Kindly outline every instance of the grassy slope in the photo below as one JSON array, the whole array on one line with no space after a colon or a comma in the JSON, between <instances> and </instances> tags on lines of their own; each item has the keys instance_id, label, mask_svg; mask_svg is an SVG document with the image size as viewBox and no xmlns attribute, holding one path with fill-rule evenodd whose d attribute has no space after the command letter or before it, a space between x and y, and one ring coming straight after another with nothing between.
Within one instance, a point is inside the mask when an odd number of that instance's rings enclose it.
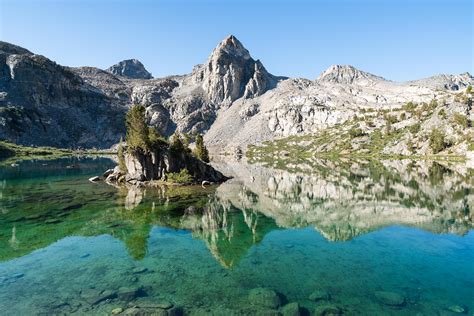
<instances>
[{"instance_id":1,"label":"grassy slope","mask_svg":"<svg viewBox=\"0 0 474 316\"><path fill-rule=\"evenodd\" d=\"M86 150L82 150L80 151L60 148L50 147L31 147L19 145L9 142L4 141L0 141L0 165L5 164L13 163L17 161L23 160L36 159L54 159L64 157L74 156L81 155L104 154L112 154L115 152L108 151Z\"/></svg>"},{"instance_id":2,"label":"grassy slope","mask_svg":"<svg viewBox=\"0 0 474 316\"><path fill-rule=\"evenodd\" d=\"M400 109L391 111L381 110L363 111L352 119L342 124L327 128L313 135L292 136L263 143L257 146L248 146L247 155L250 160L256 162L264 162L280 160L295 163L317 157L337 157L341 156L366 158L379 157L396 159L405 157L410 158L464 160L463 149L474 150L474 132L466 116L455 112L447 114L451 106L433 101L429 104L408 104ZM433 150L430 141L430 135L433 129L437 129L446 134L443 150Z\"/></svg>"}]
</instances>

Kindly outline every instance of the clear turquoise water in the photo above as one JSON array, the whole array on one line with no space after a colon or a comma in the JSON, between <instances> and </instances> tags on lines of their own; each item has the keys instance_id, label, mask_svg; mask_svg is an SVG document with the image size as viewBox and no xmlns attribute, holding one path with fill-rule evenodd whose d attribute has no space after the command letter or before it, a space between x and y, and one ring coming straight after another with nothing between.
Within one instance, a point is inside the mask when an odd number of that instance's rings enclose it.
<instances>
[{"instance_id":1,"label":"clear turquoise water","mask_svg":"<svg viewBox=\"0 0 474 316\"><path fill-rule=\"evenodd\" d=\"M24 163L18 168L3 168L0 173L2 178L0 212L0 310L2 315L64 314L106 315L115 308L169 302L182 308L185 314L268 314L269 310L250 300L249 293L252 289L264 287L279 293L283 304L296 301L303 307L302 312L311 314L322 305L336 306L345 315L454 315L453 306L460 306L471 316L474 310L474 237L471 211L472 193L467 183L449 173L449 179L466 189L463 194L438 205L431 211L435 216L415 221L395 217L424 213L421 208L411 212L395 212L396 204L388 204L385 217L377 214L367 217L378 219L363 229L352 213L345 215L353 198L340 195L338 201L325 200L313 195L294 221L278 214L277 208L287 209L309 199L302 179L297 180L300 190L281 190L274 194L259 192L258 175L254 171L256 190L235 179L217 188L183 188L135 190L120 190L104 184L94 184L87 181L88 177L98 174L114 164L106 159L85 159L77 161L63 160L44 163ZM402 306L390 306L375 296L378 291L392 291L406 300ZM373 200L382 206L393 200L404 181L393 182L385 196ZM132 297L111 296L108 300L93 302L102 292L121 293L125 287L138 293ZM328 291L331 300L310 301L309 296L316 291ZM439 194L441 184L427 181L429 187ZM334 221L329 224L313 213L328 211L321 218ZM451 210L442 210L439 205L453 205ZM419 201L414 201L408 210L413 210ZM340 178L341 188L348 184ZM291 192L291 198L281 192Z\"/></svg>"}]
</instances>

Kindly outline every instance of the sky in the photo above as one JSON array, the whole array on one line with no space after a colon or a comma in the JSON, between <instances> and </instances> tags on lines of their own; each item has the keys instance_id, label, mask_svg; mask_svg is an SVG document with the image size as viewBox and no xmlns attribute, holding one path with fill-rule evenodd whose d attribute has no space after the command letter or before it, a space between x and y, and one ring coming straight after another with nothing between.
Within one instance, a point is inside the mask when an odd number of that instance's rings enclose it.
<instances>
[{"instance_id":1,"label":"sky","mask_svg":"<svg viewBox=\"0 0 474 316\"><path fill-rule=\"evenodd\" d=\"M391 80L400 81L422 78L441 73L455 74L474 71L474 9L473 0L242 0L129 0L0 0L0 40L19 45L67 66L94 66L104 69L124 59L138 58L155 77L189 73L194 65L205 62L214 47L229 34L235 35L250 52L254 59L260 59L268 71L276 75L314 79L332 64L348 64Z\"/></svg>"}]
</instances>

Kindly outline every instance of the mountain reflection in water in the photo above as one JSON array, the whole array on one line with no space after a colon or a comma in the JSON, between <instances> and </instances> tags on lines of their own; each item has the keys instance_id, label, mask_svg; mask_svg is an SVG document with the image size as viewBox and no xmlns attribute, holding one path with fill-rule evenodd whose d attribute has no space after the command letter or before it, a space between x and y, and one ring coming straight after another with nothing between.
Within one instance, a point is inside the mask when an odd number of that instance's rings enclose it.
<instances>
[{"instance_id":1,"label":"mountain reflection in water","mask_svg":"<svg viewBox=\"0 0 474 316\"><path fill-rule=\"evenodd\" d=\"M6 310L6 315L47 314L109 314L116 307L127 309L129 305L155 306L164 300L184 309L187 314L251 315L270 312L258 302L263 286L279 293L282 304L296 302L306 311L315 314L334 312L349 314L450 314L454 310L471 311L474 307L472 299L473 221L473 173L461 164L449 165L432 162L394 161L313 161L310 170L286 170L239 162L216 163L217 167L234 178L219 186L137 188L133 186L116 188L103 183L90 183L87 179L102 172L115 164L107 159L74 159L43 162L22 163L20 168L0 168L0 287L0 306L6 306L13 301L22 301Z\"/></svg>"},{"instance_id":2,"label":"mountain reflection in water","mask_svg":"<svg viewBox=\"0 0 474 316\"><path fill-rule=\"evenodd\" d=\"M192 231L195 237L204 240L211 252L222 265L229 267L235 265L254 243L258 243L268 232L280 228L313 227L330 241L344 241L389 225L404 225L417 227L435 233L452 233L463 235L473 227L472 206L474 202L473 179L467 170L447 167L435 162L391 161L321 161L311 173L291 172L237 162L217 165L221 170L237 176L218 187L172 187L140 188L133 186L116 189L104 184L95 185L86 181L88 173L96 171L90 162L83 163L77 172L55 173L54 161L34 172L31 178L23 178L5 171L1 189L0 209L2 214L0 259L4 260L21 256L69 235L92 236L106 233L124 241L132 257L138 259L146 255L147 240L151 226L161 226ZM104 159L95 162L97 171L112 163ZM24 167L31 174L31 164ZM58 169L64 168L60 161ZM50 175L45 170L53 170Z\"/></svg>"}]
</instances>

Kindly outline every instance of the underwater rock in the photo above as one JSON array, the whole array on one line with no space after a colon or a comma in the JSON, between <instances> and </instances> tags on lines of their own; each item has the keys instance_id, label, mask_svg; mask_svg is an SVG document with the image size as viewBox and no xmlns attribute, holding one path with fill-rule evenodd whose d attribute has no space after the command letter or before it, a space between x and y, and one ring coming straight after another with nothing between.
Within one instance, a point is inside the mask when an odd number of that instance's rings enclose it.
<instances>
[{"instance_id":1,"label":"underwater rock","mask_svg":"<svg viewBox=\"0 0 474 316\"><path fill-rule=\"evenodd\" d=\"M281 312L283 315L284 316L298 316L302 315L302 312L300 307L298 303L296 302L292 302L294 303L289 303L282 307Z\"/></svg>"},{"instance_id":2,"label":"underwater rock","mask_svg":"<svg viewBox=\"0 0 474 316\"><path fill-rule=\"evenodd\" d=\"M164 302L157 303L156 305L158 308L165 309L169 309L173 307L173 304L167 301L162 301Z\"/></svg>"},{"instance_id":3,"label":"underwater rock","mask_svg":"<svg viewBox=\"0 0 474 316\"><path fill-rule=\"evenodd\" d=\"M270 289L266 288L254 288L256 289L252 289L249 293L249 299L252 305L255 305L263 307L276 309L277 308L281 305L281 300L278 294L274 291Z\"/></svg>"},{"instance_id":4,"label":"underwater rock","mask_svg":"<svg viewBox=\"0 0 474 316\"><path fill-rule=\"evenodd\" d=\"M58 223L61 221L58 219L49 219L45 220L45 223L48 224L53 224Z\"/></svg>"},{"instance_id":5,"label":"underwater rock","mask_svg":"<svg viewBox=\"0 0 474 316\"><path fill-rule=\"evenodd\" d=\"M401 307L401 306L405 305L406 301L405 297L397 293L386 291L377 291L376 293L375 291L375 296L382 304L394 307Z\"/></svg>"},{"instance_id":6,"label":"underwater rock","mask_svg":"<svg viewBox=\"0 0 474 316\"><path fill-rule=\"evenodd\" d=\"M459 305L451 305L453 306L449 306L447 309L452 312L457 313L466 314L467 312L467 308L464 307Z\"/></svg>"},{"instance_id":7,"label":"underwater rock","mask_svg":"<svg viewBox=\"0 0 474 316\"><path fill-rule=\"evenodd\" d=\"M310 300L315 302L323 300L330 300L331 298L330 294L328 291L322 290L316 290L318 291L314 291L309 297L309 301Z\"/></svg>"},{"instance_id":8,"label":"underwater rock","mask_svg":"<svg viewBox=\"0 0 474 316\"><path fill-rule=\"evenodd\" d=\"M154 316L180 316L184 314L182 308L180 307L174 307L170 309L162 309L155 306L157 305L149 305L143 306L139 305L141 306L134 306L126 309L123 313L124 315L135 316L153 315Z\"/></svg>"},{"instance_id":9,"label":"underwater rock","mask_svg":"<svg viewBox=\"0 0 474 316\"><path fill-rule=\"evenodd\" d=\"M332 305L323 305L315 308L314 315L319 316L333 316L342 315L342 311L338 306Z\"/></svg>"},{"instance_id":10,"label":"underwater rock","mask_svg":"<svg viewBox=\"0 0 474 316\"><path fill-rule=\"evenodd\" d=\"M144 267L136 267L132 269L132 273L134 274L138 274L146 272L148 269Z\"/></svg>"},{"instance_id":11,"label":"underwater rock","mask_svg":"<svg viewBox=\"0 0 474 316\"><path fill-rule=\"evenodd\" d=\"M113 291L109 290L102 291L95 289L86 289L81 292L82 299L83 297L86 302L87 302L92 305L95 305L101 302L106 300L115 298L117 297L117 293Z\"/></svg>"},{"instance_id":12,"label":"underwater rock","mask_svg":"<svg viewBox=\"0 0 474 316\"><path fill-rule=\"evenodd\" d=\"M112 315L116 315L121 313L125 310L124 309L119 307L120 308L116 308L111 311L111 313Z\"/></svg>"},{"instance_id":13,"label":"underwater rock","mask_svg":"<svg viewBox=\"0 0 474 316\"><path fill-rule=\"evenodd\" d=\"M99 176L95 176L88 179L90 182L96 182L100 181L100 177Z\"/></svg>"},{"instance_id":14,"label":"underwater rock","mask_svg":"<svg viewBox=\"0 0 474 316\"><path fill-rule=\"evenodd\" d=\"M23 277L24 275L24 273L16 273L12 275L11 278L14 279L18 279Z\"/></svg>"},{"instance_id":15,"label":"underwater rock","mask_svg":"<svg viewBox=\"0 0 474 316\"><path fill-rule=\"evenodd\" d=\"M143 294L142 292L143 292L141 288L140 287L136 288L128 287L120 287L118 291L118 298L123 301L130 301Z\"/></svg>"}]
</instances>

